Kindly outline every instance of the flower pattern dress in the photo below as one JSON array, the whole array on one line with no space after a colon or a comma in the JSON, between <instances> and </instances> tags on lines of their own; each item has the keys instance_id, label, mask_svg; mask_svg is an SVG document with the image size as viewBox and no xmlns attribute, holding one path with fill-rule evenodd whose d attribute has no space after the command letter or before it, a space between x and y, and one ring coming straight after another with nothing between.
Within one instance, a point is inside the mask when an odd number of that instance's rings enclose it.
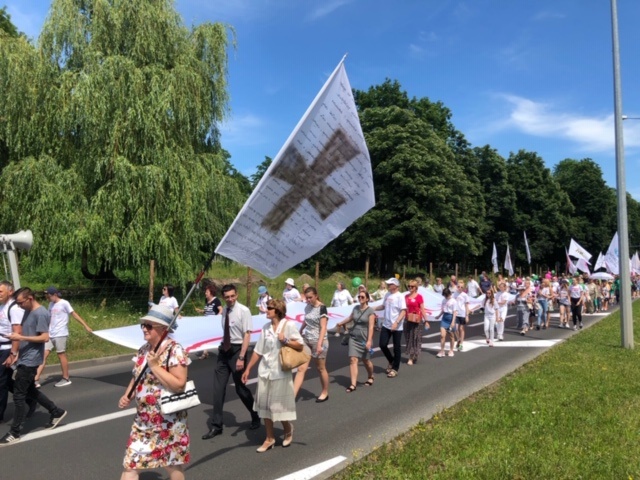
<instances>
[{"instance_id":1,"label":"flower pattern dress","mask_svg":"<svg viewBox=\"0 0 640 480\"><path fill-rule=\"evenodd\" d=\"M187 410L172 414L162 415L160 408L160 399L162 391L162 385L151 371L148 370L136 389L137 413L131 430L123 463L125 469L147 469L185 464L190 461L189 446L190 440L187 422ZM169 353L169 367L191 363L182 346L172 340L161 356L161 363L166 366ZM136 379L146 362L146 356L151 347L146 343L137 353L133 360L135 364L132 373Z\"/></svg>"}]
</instances>

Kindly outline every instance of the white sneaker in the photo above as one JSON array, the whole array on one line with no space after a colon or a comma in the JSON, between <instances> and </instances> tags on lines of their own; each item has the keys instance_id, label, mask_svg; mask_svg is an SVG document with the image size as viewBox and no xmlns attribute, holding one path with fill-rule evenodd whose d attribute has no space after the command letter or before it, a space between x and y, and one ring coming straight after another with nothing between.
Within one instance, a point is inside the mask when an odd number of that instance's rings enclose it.
<instances>
[{"instance_id":1,"label":"white sneaker","mask_svg":"<svg viewBox=\"0 0 640 480\"><path fill-rule=\"evenodd\" d=\"M67 386L72 384L72 382L68 379L62 378L61 380L57 382L54 386L57 387L62 387Z\"/></svg>"},{"instance_id":2,"label":"white sneaker","mask_svg":"<svg viewBox=\"0 0 640 480\"><path fill-rule=\"evenodd\" d=\"M494 345L493 341L489 341L488 343L489 347L494 347Z\"/></svg>"},{"instance_id":3,"label":"white sneaker","mask_svg":"<svg viewBox=\"0 0 640 480\"><path fill-rule=\"evenodd\" d=\"M503 340L503 335L499 335L498 337L498 341L503 341L504 339Z\"/></svg>"}]
</instances>

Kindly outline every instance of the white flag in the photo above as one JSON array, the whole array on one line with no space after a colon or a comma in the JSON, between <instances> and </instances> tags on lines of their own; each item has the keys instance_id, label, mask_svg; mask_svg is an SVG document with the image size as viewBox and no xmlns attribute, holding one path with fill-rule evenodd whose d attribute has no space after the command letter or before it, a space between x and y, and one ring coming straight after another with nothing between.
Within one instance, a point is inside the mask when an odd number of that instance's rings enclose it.
<instances>
[{"instance_id":1,"label":"white flag","mask_svg":"<svg viewBox=\"0 0 640 480\"><path fill-rule=\"evenodd\" d=\"M601 251L599 254L596 263L594 267L594 271L596 271L599 269L604 267L604 257Z\"/></svg>"},{"instance_id":2,"label":"white flag","mask_svg":"<svg viewBox=\"0 0 640 480\"><path fill-rule=\"evenodd\" d=\"M375 205L371 162L346 72L342 60L318 94L267 170L216 249L216 253L253 268L272 278L312 256L340 234L352 223Z\"/></svg>"},{"instance_id":3,"label":"white flag","mask_svg":"<svg viewBox=\"0 0 640 480\"><path fill-rule=\"evenodd\" d=\"M509 276L513 276L514 275L514 271L513 266L510 255L509 246L507 245L506 257L505 258L504 267L508 272Z\"/></svg>"},{"instance_id":4,"label":"white flag","mask_svg":"<svg viewBox=\"0 0 640 480\"><path fill-rule=\"evenodd\" d=\"M590 275L591 273L588 266L588 262L584 259L579 257L576 264L576 268L581 271Z\"/></svg>"},{"instance_id":5,"label":"white flag","mask_svg":"<svg viewBox=\"0 0 640 480\"><path fill-rule=\"evenodd\" d=\"M586 260L588 263L592 256L592 255L577 243L575 240L571 239L569 250L569 255Z\"/></svg>"},{"instance_id":6,"label":"white flag","mask_svg":"<svg viewBox=\"0 0 640 480\"><path fill-rule=\"evenodd\" d=\"M493 267L493 273L499 273L498 258L496 246L494 241L493 246L493 251L492 255L491 260Z\"/></svg>"},{"instance_id":7,"label":"white flag","mask_svg":"<svg viewBox=\"0 0 640 480\"><path fill-rule=\"evenodd\" d=\"M619 275L619 248L618 233L616 232L613 237L608 249L605 255L605 265L607 270L611 273L615 275Z\"/></svg>"},{"instance_id":8,"label":"white flag","mask_svg":"<svg viewBox=\"0 0 640 480\"><path fill-rule=\"evenodd\" d=\"M524 239L526 250L528 264L531 264L531 255L528 242L527 239L526 232L524 232Z\"/></svg>"},{"instance_id":9,"label":"white flag","mask_svg":"<svg viewBox=\"0 0 640 480\"><path fill-rule=\"evenodd\" d=\"M569 273L569 274L573 275L578 272L577 271L577 267L576 266L571 259L568 252L567 251L565 247L566 258L567 264L567 269Z\"/></svg>"},{"instance_id":10,"label":"white flag","mask_svg":"<svg viewBox=\"0 0 640 480\"><path fill-rule=\"evenodd\" d=\"M640 274L640 257L638 256L638 252L636 251L632 257L631 262L631 273L634 274Z\"/></svg>"}]
</instances>

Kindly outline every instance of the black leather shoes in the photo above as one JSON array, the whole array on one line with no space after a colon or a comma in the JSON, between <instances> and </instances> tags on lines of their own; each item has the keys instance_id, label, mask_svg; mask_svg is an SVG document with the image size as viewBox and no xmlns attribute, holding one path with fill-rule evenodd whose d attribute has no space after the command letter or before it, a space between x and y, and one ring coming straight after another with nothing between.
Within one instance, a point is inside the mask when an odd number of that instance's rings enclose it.
<instances>
[{"instance_id":1,"label":"black leather shoes","mask_svg":"<svg viewBox=\"0 0 640 480\"><path fill-rule=\"evenodd\" d=\"M260 428L261 424L261 422L260 418L255 418L257 419L253 419L251 423L249 428L250 430L254 430Z\"/></svg>"},{"instance_id":2,"label":"black leather shoes","mask_svg":"<svg viewBox=\"0 0 640 480\"><path fill-rule=\"evenodd\" d=\"M205 440L211 439L223 433L223 429L218 429L212 428L205 434L201 437L204 441Z\"/></svg>"}]
</instances>

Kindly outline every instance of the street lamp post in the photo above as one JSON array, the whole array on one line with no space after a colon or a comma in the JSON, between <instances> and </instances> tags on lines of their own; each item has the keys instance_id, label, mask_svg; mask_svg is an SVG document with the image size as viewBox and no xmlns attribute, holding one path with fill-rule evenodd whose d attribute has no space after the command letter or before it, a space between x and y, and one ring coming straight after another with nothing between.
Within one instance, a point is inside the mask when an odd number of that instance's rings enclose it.
<instances>
[{"instance_id":1,"label":"street lamp post","mask_svg":"<svg viewBox=\"0 0 640 480\"><path fill-rule=\"evenodd\" d=\"M622 112L619 42L618 27L617 0L611 0L613 59L614 97L615 150L616 154L616 175L619 252L620 298L621 326L621 343L624 348L630 349L634 348L632 309L630 294L631 293L629 260L628 220L627 211L623 132L622 123L624 119Z\"/></svg>"}]
</instances>

